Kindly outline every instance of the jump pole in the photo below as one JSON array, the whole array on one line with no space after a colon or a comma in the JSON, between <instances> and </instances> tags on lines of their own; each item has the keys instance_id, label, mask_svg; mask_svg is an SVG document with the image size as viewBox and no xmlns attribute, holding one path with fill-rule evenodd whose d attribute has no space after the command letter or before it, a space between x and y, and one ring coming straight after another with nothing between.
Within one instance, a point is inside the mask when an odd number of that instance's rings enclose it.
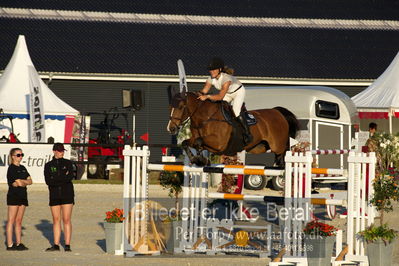
<instances>
[{"instance_id":1,"label":"jump pole","mask_svg":"<svg viewBox=\"0 0 399 266\"><path fill-rule=\"evenodd\" d=\"M216 165L200 167L196 166L165 164L148 164L147 168L148 170L163 171L189 172L196 173L213 173L232 174L239 175L237 174L248 175L256 175L277 176L284 175L285 171L284 169L269 169L262 166L251 166L229 165ZM314 176L321 175L328 175L326 176L335 175L344 175L344 169L322 168L312 168L311 172Z\"/></svg>"},{"instance_id":2,"label":"jump pole","mask_svg":"<svg viewBox=\"0 0 399 266\"><path fill-rule=\"evenodd\" d=\"M284 205L284 197L276 196L272 196L250 195L236 194L226 193L222 193L214 192L212 193L208 193L208 198L213 199L239 200L246 201L267 202L274 203L278 205ZM347 201L345 200L336 199L316 198L311 198L309 202L313 205L330 205L347 206Z\"/></svg>"}]
</instances>

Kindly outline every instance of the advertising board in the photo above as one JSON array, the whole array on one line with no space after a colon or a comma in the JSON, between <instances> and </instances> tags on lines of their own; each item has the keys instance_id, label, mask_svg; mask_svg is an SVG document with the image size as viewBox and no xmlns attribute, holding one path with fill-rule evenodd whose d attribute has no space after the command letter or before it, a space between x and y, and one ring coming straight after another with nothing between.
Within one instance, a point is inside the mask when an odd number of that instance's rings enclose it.
<instances>
[{"instance_id":1,"label":"advertising board","mask_svg":"<svg viewBox=\"0 0 399 266\"><path fill-rule=\"evenodd\" d=\"M44 165L53 158L52 144L31 144L9 143L0 143L0 183L7 183L8 156L9 152L12 148L21 148L25 156L23 158L21 164L25 166L30 174L33 181L33 183L45 183L44 176ZM65 145L65 149L67 149L65 152L64 158L69 159L71 149L70 145Z\"/></svg>"}]
</instances>

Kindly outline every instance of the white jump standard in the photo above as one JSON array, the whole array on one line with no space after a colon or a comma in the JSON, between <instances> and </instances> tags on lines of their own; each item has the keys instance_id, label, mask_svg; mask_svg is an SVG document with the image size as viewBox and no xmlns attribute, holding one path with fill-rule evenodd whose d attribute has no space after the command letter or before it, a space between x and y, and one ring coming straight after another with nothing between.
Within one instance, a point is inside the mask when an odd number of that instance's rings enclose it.
<instances>
[{"instance_id":1,"label":"white jump standard","mask_svg":"<svg viewBox=\"0 0 399 266\"><path fill-rule=\"evenodd\" d=\"M253 251L261 257L271 255L271 244L268 240L263 247L250 239L250 233L270 235L271 226L239 226L229 219L225 220L209 219L201 215L202 210L207 207L207 199L225 199L241 201L259 201L272 202L291 210L304 209L312 205L338 205L347 206L348 211L346 236L348 249L348 253L342 261L334 260L342 250L342 231L337 232L336 255L332 257L332 265L338 265L348 263L358 263L362 265L367 265L367 257L362 244L354 235L374 221L374 208L366 203L373 193L372 184L376 161L374 153L365 154L350 152L348 158L348 188L347 199L312 198L311 191L312 178L316 175L343 175L343 169L328 169L312 168L313 152L295 153L288 152L285 157L286 165L285 170L268 169L258 166L239 166L217 165L202 167L179 165L148 164L149 152L148 147L138 148L131 148L127 146L124 151L125 161L124 194L124 207L125 211L123 251L128 255L143 254L159 254L155 239L149 239L147 223L138 218L144 218L148 222L151 218L148 214L146 202L148 198L148 181L147 170L170 171L179 171L184 172L183 200L183 208L195 210L182 223L183 231L188 232L190 237L180 240L174 251L183 251L187 253L204 252L211 254L222 252L241 245L250 246ZM218 193L208 193L208 174L213 172L231 174L257 174L268 175L285 173L285 197L280 197ZM288 237L287 233L302 232L306 220L298 221L294 219L288 219L285 223L284 237L281 244L285 249L285 253L281 258L282 262L273 262L269 265L307 265L306 252L288 248L303 246L302 240ZM225 233L230 232L224 239L209 239L206 235L213 234ZM138 217L134 212L138 208L144 212ZM242 235L246 237L244 243L238 241ZM369 188L366 196L366 187ZM368 169L368 180L366 169Z\"/></svg>"}]
</instances>

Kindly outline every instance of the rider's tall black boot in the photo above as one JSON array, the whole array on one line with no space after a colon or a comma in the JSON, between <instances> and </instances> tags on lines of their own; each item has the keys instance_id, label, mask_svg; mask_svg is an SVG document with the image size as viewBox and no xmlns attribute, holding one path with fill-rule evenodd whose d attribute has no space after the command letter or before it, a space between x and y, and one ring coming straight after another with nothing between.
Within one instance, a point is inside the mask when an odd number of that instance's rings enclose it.
<instances>
[{"instance_id":1,"label":"rider's tall black boot","mask_svg":"<svg viewBox=\"0 0 399 266\"><path fill-rule=\"evenodd\" d=\"M244 119L244 114L240 114L237 118L244 130L244 140L245 144L252 142L252 135L251 135L249 127L245 118Z\"/></svg>"}]
</instances>

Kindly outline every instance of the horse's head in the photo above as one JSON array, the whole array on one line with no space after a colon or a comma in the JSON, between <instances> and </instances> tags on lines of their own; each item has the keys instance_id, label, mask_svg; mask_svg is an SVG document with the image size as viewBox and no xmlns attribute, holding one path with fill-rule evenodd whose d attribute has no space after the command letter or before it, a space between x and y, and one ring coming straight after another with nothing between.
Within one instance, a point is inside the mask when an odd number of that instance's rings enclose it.
<instances>
[{"instance_id":1,"label":"horse's head","mask_svg":"<svg viewBox=\"0 0 399 266\"><path fill-rule=\"evenodd\" d=\"M169 122L167 126L167 130L172 134L177 134L178 131L181 126L190 118L189 115L189 111L187 107L188 100L187 93L188 92L180 92L182 93L178 93L174 94L171 99L169 109L170 107L170 117Z\"/></svg>"}]
</instances>

